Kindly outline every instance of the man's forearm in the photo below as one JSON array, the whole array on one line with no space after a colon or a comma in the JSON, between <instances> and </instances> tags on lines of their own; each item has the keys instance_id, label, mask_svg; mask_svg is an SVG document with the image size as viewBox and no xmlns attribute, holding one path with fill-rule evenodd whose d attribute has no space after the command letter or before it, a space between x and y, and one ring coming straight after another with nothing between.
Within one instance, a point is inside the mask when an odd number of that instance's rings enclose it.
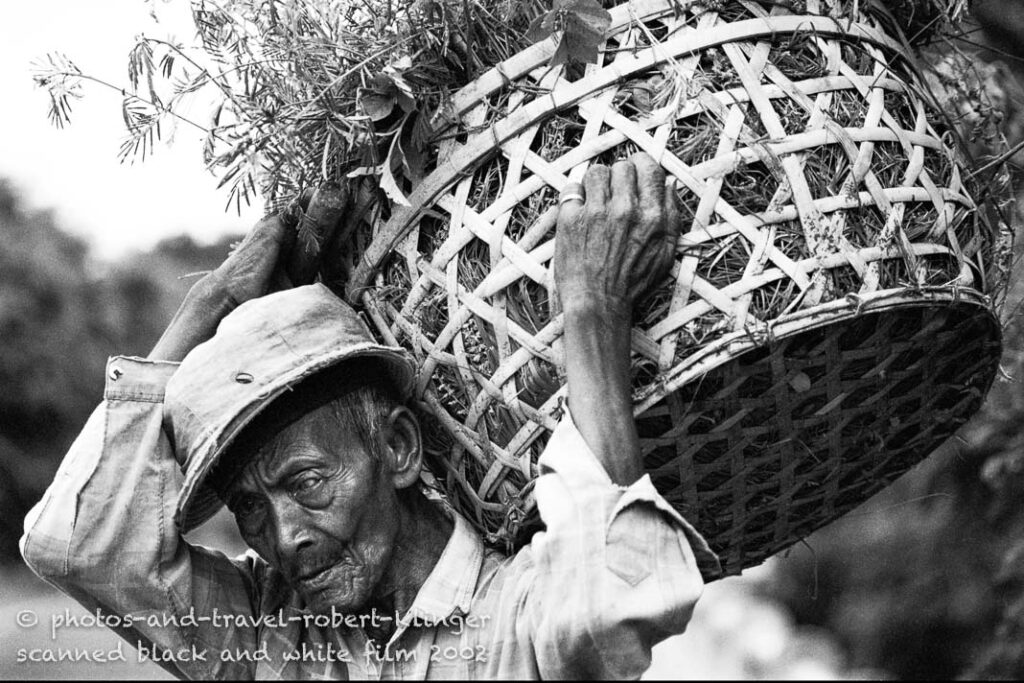
<instances>
[{"instance_id":1,"label":"man's forearm","mask_svg":"<svg viewBox=\"0 0 1024 683\"><path fill-rule=\"evenodd\" d=\"M211 273L195 284L190 290L168 326L149 355L150 360L180 362L197 345L212 337L220 321L232 308L231 300L219 283L215 275Z\"/></svg>"},{"instance_id":2,"label":"man's forearm","mask_svg":"<svg viewBox=\"0 0 1024 683\"><path fill-rule=\"evenodd\" d=\"M612 303L589 301L578 305L568 301L565 310L565 346L569 401L573 419L579 431L612 480L618 485L629 485L644 475L638 437L632 411L629 368L630 360L630 314L628 309Z\"/></svg>"}]
</instances>

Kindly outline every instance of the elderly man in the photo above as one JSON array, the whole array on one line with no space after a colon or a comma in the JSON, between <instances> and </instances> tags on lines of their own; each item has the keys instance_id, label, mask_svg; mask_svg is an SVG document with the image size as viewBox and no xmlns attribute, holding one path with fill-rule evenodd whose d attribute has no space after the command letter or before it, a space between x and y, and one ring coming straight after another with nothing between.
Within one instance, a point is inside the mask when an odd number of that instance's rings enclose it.
<instances>
[{"instance_id":1,"label":"elderly man","mask_svg":"<svg viewBox=\"0 0 1024 683\"><path fill-rule=\"evenodd\" d=\"M504 678L637 677L648 667L653 644L684 629L703 586L697 562L716 562L703 540L654 490L643 468L631 407L629 379L630 321L636 300L669 272L680 227L661 167L644 154L608 167L595 166L560 199L554 268L565 317L565 361L570 406L542 456L535 496L546 528L513 557L487 549L468 522L418 485L423 464L420 425L405 403L414 369L404 351L377 344L355 313L320 284L266 294L284 254L285 227L278 217L262 221L219 269L196 284L147 360L118 357L110 360L105 397L63 463L51 487L27 519L21 550L28 564L173 673L190 678ZM235 560L186 542L182 535L210 516L223 501L253 551Z\"/></svg>"}]
</instances>

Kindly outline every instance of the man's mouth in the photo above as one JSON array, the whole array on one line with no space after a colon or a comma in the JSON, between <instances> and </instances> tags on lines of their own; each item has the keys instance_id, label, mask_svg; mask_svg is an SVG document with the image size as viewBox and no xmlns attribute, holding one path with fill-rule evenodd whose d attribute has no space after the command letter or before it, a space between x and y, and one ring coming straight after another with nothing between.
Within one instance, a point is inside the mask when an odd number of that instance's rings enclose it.
<instances>
[{"instance_id":1,"label":"man's mouth","mask_svg":"<svg viewBox=\"0 0 1024 683\"><path fill-rule=\"evenodd\" d=\"M301 574L297 577L297 582L305 584L314 583L326 575L335 565L334 564L330 564Z\"/></svg>"},{"instance_id":2,"label":"man's mouth","mask_svg":"<svg viewBox=\"0 0 1024 683\"><path fill-rule=\"evenodd\" d=\"M315 565L308 569L304 569L298 572L295 580L296 584L309 588L315 588L333 576L333 580L341 580L342 576L335 570L343 572L355 570L356 564L345 553L340 556L332 558L326 562Z\"/></svg>"}]
</instances>

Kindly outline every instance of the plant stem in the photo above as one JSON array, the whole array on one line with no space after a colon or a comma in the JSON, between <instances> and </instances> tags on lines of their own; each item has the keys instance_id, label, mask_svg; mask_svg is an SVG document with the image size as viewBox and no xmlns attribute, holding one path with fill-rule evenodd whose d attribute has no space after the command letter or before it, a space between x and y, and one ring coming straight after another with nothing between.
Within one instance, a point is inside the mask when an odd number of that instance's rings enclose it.
<instances>
[{"instance_id":1,"label":"plant stem","mask_svg":"<svg viewBox=\"0 0 1024 683\"><path fill-rule=\"evenodd\" d=\"M185 123L190 125L207 134L212 135L218 139L224 141L217 133L176 112L172 109L164 105L155 103L148 99L137 94L132 94L131 96L147 105L151 106L158 111L172 116ZM127 97L129 96L127 88L120 87L100 78L79 72L60 71L53 75L60 77L72 77L93 82L118 92Z\"/></svg>"},{"instance_id":2,"label":"plant stem","mask_svg":"<svg viewBox=\"0 0 1024 683\"><path fill-rule=\"evenodd\" d=\"M1021 140L1006 151L984 165L972 171L968 174L968 178L972 178L986 171L1007 161L1020 151L1024 149L1024 140Z\"/></svg>"}]
</instances>

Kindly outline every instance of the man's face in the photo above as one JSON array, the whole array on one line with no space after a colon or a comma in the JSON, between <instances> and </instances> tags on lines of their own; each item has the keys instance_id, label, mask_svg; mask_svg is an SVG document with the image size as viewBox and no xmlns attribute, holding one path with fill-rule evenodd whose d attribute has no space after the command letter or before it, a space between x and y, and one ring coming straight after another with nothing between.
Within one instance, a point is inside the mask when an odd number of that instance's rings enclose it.
<instances>
[{"instance_id":1,"label":"man's face","mask_svg":"<svg viewBox=\"0 0 1024 683\"><path fill-rule=\"evenodd\" d=\"M308 607L315 612L329 612L332 606L340 612L352 612L364 607L389 564L398 530L398 503L385 466L375 462L367 448L347 425L340 424L332 407L328 405L311 412L277 434L222 492L245 541L282 574L305 599Z\"/></svg>"}]
</instances>

